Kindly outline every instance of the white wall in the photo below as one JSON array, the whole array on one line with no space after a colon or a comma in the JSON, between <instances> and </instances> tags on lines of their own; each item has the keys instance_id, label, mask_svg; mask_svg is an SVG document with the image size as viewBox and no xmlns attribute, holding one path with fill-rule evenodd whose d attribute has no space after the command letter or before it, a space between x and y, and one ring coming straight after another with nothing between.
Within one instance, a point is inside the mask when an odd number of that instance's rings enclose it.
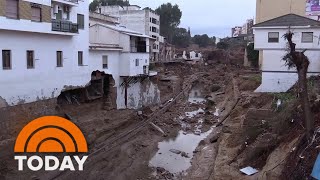
<instances>
[{"instance_id":1,"label":"white wall","mask_svg":"<svg viewBox=\"0 0 320 180\"><path fill-rule=\"evenodd\" d=\"M119 72L120 76L135 76L143 74L143 66L149 66L149 53L121 53L120 58L120 62L119 67L120 65ZM136 59L139 59L139 66L136 66Z\"/></svg>"},{"instance_id":2,"label":"white wall","mask_svg":"<svg viewBox=\"0 0 320 180\"><path fill-rule=\"evenodd\" d=\"M97 26L94 26L90 27L90 32L89 30L90 36L90 43L94 43L112 45L119 45L120 39L120 33L117 31L111 29L96 25Z\"/></svg>"},{"instance_id":3,"label":"white wall","mask_svg":"<svg viewBox=\"0 0 320 180\"><path fill-rule=\"evenodd\" d=\"M285 49L286 47L286 41L283 37L283 36L288 30L288 28L275 28L261 29L257 28L253 30L255 35L254 41L255 45L255 49L259 50L272 49ZM291 27L291 31L294 32L293 41L297 44L296 47L298 49L320 49L319 39L320 35L320 29L318 28L297 28ZM302 43L301 40L302 32L313 32L314 40L313 38L313 43ZM279 42L277 43L269 43L268 40L268 33L271 32L279 32Z\"/></svg>"},{"instance_id":4,"label":"white wall","mask_svg":"<svg viewBox=\"0 0 320 180\"><path fill-rule=\"evenodd\" d=\"M125 105L125 87L118 87L117 93L118 93L117 103L118 109L123 109L127 108L131 109L136 109L140 108L144 106L145 107L150 105L154 105L160 103L160 90L159 90L157 85L152 82L148 79L147 79L142 82L143 83L139 82L132 84L130 84L127 90L128 95L127 98L127 107ZM122 77L120 81L121 83L125 80Z\"/></svg>"}]
</instances>

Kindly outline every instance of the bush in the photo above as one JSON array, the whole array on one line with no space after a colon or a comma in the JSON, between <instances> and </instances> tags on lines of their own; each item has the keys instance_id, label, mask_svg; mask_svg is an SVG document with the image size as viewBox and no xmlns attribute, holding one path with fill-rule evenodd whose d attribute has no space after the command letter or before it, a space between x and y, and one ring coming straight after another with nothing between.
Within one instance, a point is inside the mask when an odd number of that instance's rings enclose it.
<instances>
[{"instance_id":1,"label":"bush","mask_svg":"<svg viewBox=\"0 0 320 180\"><path fill-rule=\"evenodd\" d=\"M254 49L254 43L250 43L247 47L247 57L250 62L251 62L252 66L257 67L259 66L259 51L255 50Z\"/></svg>"}]
</instances>

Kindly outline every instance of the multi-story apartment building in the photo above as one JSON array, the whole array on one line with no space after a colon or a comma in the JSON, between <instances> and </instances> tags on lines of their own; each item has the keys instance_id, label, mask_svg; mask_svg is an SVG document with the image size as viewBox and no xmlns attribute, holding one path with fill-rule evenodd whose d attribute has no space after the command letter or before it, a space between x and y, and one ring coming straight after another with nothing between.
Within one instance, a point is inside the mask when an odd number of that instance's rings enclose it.
<instances>
[{"instance_id":1,"label":"multi-story apartment building","mask_svg":"<svg viewBox=\"0 0 320 180\"><path fill-rule=\"evenodd\" d=\"M276 0L257 0L256 3L256 23L264 22L264 21L268 20L284 15L292 13L295 14L303 16L307 15L306 14L306 0L280 0L282 1Z\"/></svg>"},{"instance_id":2,"label":"multi-story apartment building","mask_svg":"<svg viewBox=\"0 0 320 180\"><path fill-rule=\"evenodd\" d=\"M149 8L141 9L141 7L134 5L130 5L132 6L105 6L99 7L97 11L100 13L104 14L108 14L114 16L119 17L120 25L122 25L129 29L145 34L153 38L154 38L154 42L151 44L150 51L150 60L153 61L158 61L159 57L159 50L160 24L160 16L154 12L154 11Z\"/></svg>"},{"instance_id":3,"label":"multi-story apartment building","mask_svg":"<svg viewBox=\"0 0 320 180\"><path fill-rule=\"evenodd\" d=\"M89 24L88 7L89 3L87 0L83 1L73 0L0 0L0 51L1 55L0 72L0 107L20 104L57 97L62 91L78 87L84 86L90 81L91 73L87 67L88 63Z\"/></svg>"},{"instance_id":4,"label":"multi-story apartment building","mask_svg":"<svg viewBox=\"0 0 320 180\"><path fill-rule=\"evenodd\" d=\"M89 54L90 62L90 69L101 72L112 77L113 85L109 88L114 88L114 95L111 99L118 109L130 108L134 109L160 102L160 96L155 84L149 81L145 81L146 78L156 75L156 72L149 72L150 54L150 43L152 38L149 36L141 33L118 25L111 19L106 17L107 15L90 14L90 50ZM148 86L144 86L146 82Z\"/></svg>"}]
</instances>

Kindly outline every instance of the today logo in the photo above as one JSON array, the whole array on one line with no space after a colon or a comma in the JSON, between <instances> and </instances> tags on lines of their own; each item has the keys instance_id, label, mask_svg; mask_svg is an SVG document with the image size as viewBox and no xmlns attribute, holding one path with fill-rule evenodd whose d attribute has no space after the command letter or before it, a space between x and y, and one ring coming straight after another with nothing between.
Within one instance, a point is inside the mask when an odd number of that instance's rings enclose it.
<instances>
[{"instance_id":1,"label":"today logo","mask_svg":"<svg viewBox=\"0 0 320 180\"><path fill-rule=\"evenodd\" d=\"M87 143L82 132L75 124L68 120L60 117L54 116L46 116L34 120L29 123L22 129L17 138L15 143L14 152L17 153L87 153L88 151ZM66 156L65 155L60 165L59 159L54 156L45 156L43 161L42 157L36 155L28 157L18 155L20 156L14 156L14 159L18 161L18 170L22 171L26 162L28 168L33 171L37 171L43 168L47 171L51 171L59 169L60 171L67 170L75 171L76 170L83 171L83 166L88 156L84 156L81 158L78 156L72 156L79 168L76 169L70 156Z\"/></svg>"}]
</instances>

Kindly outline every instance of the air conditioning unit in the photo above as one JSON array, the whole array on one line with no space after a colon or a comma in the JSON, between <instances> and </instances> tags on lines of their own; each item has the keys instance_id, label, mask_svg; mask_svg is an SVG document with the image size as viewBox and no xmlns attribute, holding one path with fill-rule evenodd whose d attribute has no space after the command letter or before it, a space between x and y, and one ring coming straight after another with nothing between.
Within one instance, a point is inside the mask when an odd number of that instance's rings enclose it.
<instances>
[{"instance_id":1,"label":"air conditioning unit","mask_svg":"<svg viewBox=\"0 0 320 180\"><path fill-rule=\"evenodd\" d=\"M56 14L58 14L59 6L58 5L54 5L53 9L53 13Z\"/></svg>"},{"instance_id":2,"label":"air conditioning unit","mask_svg":"<svg viewBox=\"0 0 320 180\"><path fill-rule=\"evenodd\" d=\"M65 5L64 8L64 12L70 12L70 6Z\"/></svg>"}]
</instances>

